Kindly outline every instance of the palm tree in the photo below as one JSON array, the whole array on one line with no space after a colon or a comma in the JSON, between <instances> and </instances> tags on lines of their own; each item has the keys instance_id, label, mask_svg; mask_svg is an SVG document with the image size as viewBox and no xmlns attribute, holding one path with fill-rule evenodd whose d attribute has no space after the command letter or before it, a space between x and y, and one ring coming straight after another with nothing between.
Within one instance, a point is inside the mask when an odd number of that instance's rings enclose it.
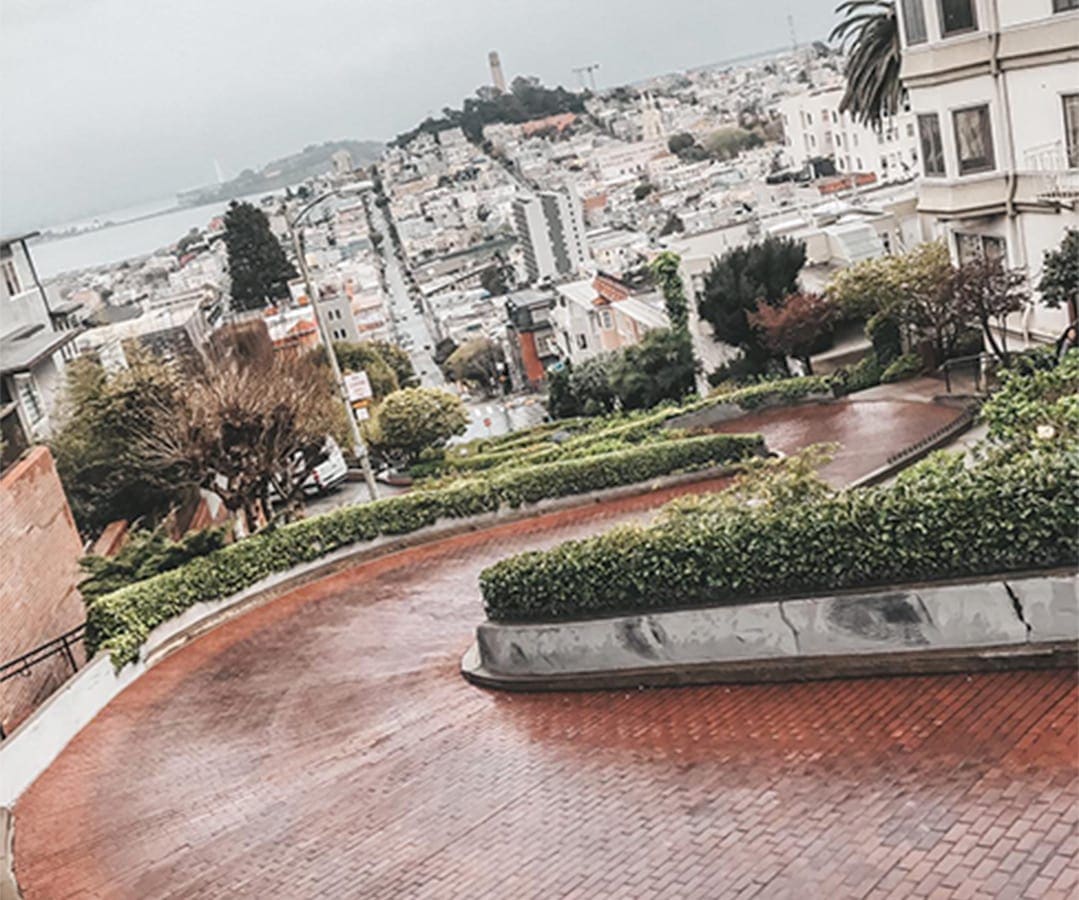
<instances>
[{"instance_id":1,"label":"palm tree","mask_svg":"<svg viewBox=\"0 0 1079 900\"><path fill-rule=\"evenodd\" d=\"M844 17L831 33L829 41L838 40L843 50L849 53L845 72L847 83L839 110L850 112L855 121L879 130L883 120L898 113L904 92L900 80L901 50L895 4L892 0L846 0L836 8L836 13Z\"/></svg>"}]
</instances>

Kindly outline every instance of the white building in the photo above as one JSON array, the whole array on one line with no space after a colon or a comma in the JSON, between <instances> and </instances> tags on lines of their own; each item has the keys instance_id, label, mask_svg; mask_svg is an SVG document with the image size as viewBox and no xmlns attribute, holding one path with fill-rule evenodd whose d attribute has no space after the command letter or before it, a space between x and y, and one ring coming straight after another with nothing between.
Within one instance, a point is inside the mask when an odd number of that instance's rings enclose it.
<instances>
[{"instance_id":1,"label":"white building","mask_svg":"<svg viewBox=\"0 0 1079 900\"><path fill-rule=\"evenodd\" d=\"M918 208L928 232L945 238L957 262L978 254L1000 256L1011 267L1027 273L1032 286L1038 284L1044 251L1058 247L1067 228L1079 228L1079 2L1075 0L904 0L899 4L903 49L902 76L918 126L924 177L919 186ZM1035 306L1009 321L1009 329L1025 339L1052 339L1064 328L1069 312Z\"/></svg>"},{"instance_id":2,"label":"white building","mask_svg":"<svg viewBox=\"0 0 1079 900\"><path fill-rule=\"evenodd\" d=\"M528 279L532 282L547 278L559 278L573 275L587 267L589 258L581 200L573 189L554 191L542 191L534 195L518 197L513 202L514 223L523 250Z\"/></svg>"},{"instance_id":3,"label":"white building","mask_svg":"<svg viewBox=\"0 0 1079 900\"><path fill-rule=\"evenodd\" d=\"M815 158L830 158L840 173L870 173L881 183L905 180L917 175L917 140L914 116L908 111L902 111L884 124L880 131L856 123L849 114L838 110L844 89L838 85L792 95L783 99L778 106L784 129L787 158L793 167L802 168Z\"/></svg>"},{"instance_id":4,"label":"white building","mask_svg":"<svg viewBox=\"0 0 1079 900\"><path fill-rule=\"evenodd\" d=\"M77 319L80 304L72 303L51 306L33 264L26 242L37 234L33 233L0 240L0 406L0 432L5 463L16 456L29 444L49 437L53 423L52 414L63 384L64 364L74 353L72 343L80 331Z\"/></svg>"}]
</instances>

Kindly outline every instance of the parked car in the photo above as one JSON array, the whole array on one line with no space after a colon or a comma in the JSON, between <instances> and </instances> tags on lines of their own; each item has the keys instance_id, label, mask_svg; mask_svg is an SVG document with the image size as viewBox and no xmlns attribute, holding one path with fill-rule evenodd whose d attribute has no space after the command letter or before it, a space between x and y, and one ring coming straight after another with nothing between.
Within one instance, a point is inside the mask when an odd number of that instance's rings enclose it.
<instances>
[{"instance_id":1,"label":"parked car","mask_svg":"<svg viewBox=\"0 0 1079 900\"><path fill-rule=\"evenodd\" d=\"M327 436L324 446L325 459L311 470L300 487L305 495L315 495L328 493L347 479L348 467L340 448L333 436ZM282 499L271 483L270 496L272 501L277 502ZM297 467L302 467L303 459L298 453L296 461Z\"/></svg>"},{"instance_id":2,"label":"parked car","mask_svg":"<svg viewBox=\"0 0 1079 900\"><path fill-rule=\"evenodd\" d=\"M340 447L332 436L327 436L324 448L327 454L325 459L313 469L303 483L302 487L305 494L322 494L334 489L347 479L348 467Z\"/></svg>"}]
</instances>

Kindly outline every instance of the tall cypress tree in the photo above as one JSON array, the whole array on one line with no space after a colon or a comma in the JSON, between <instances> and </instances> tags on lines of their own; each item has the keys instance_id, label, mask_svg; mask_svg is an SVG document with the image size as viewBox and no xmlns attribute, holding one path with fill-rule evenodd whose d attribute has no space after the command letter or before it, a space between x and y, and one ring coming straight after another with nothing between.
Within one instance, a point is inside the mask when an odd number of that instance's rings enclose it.
<instances>
[{"instance_id":1,"label":"tall cypress tree","mask_svg":"<svg viewBox=\"0 0 1079 900\"><path fill-rule=\"evenodd\" d=\"M228 265L231 282L231 302L233 310L238 311L263 308L271 301L288 297L288 281L298 274L288 259L280 243L272 232L266 214L249 203L232 201L225 215L225 239L228 255Z\"/></svg>"}]
</instances>

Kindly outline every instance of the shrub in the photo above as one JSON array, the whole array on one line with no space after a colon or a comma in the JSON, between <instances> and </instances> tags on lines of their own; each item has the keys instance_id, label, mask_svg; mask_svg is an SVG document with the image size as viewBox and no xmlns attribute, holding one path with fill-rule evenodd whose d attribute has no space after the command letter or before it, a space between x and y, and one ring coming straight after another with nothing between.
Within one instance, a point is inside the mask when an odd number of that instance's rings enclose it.
<instances>
[{"instance_id":1,"label":"shrub","mask_svg":"<svg viewBox=\"0 0 1079 900\"><path fill-rule=\"evenodd\" d=\"M629 484L671 473L730 462L763 452L763 441L756 435L712 435L499 473L491 478L464 479L436 491L416 492L346 508L259 534L191 561L185 565L96 599L87 610L89 650L108 649L117 667L137 659L140 645L154 627L200 602L219 600L251 585L266 576L318 558L342 547L381 536L409 533L444 518L463 518L551 498Z\"/></svg>"},{"instance_id":2,"label":"shrub","mask_svg":"<svg viewBox=\"0 0 1079 900\"><path fill-rule=\"evenodd\" d=\"M880 378L881 383L892 383L916 376L922 371L923 365L921 358L918 354L911 353L900 356L885 368Z\"/></svg>"},{"instance_id":3,"label":"shrub","mask_svg":"<svg viewBox=\"0 0 1079 900\"><path fill-rule=\"evenodd\" d=\"M894 360L902 354L902 341L899 323L893 315L883 311L875 314L866 322L865 333L872 343L873 351L882 365L887 366Z\"/></svg>"},{"instance_id":4,"label":"shrub","mask_svg":"<svg viewBox=\"0 0 1079 900\"><path fill-rule=\"evenodd\" d=\"M225 528L212 528L191 532L178 541L171 541L162 527L152 531L137 531L129 536L119 553L111 557L89 555L79 560L79 565L88 575L77 585L85 603L90 603L95 599L125 586L175 568L196 557L205 555L225 545Z\"/></svg>"},{"instance_id":5,"label":"shrub","mask_svg":"<svg viewBox=\"0 0 1079 900\"><path fill-rule=\"evenodd\" d=\"M832 376L832 383L838 397L879 385L883 371L875 352L871 351L854 365L848 368L842 368Z\"/></svg>"},{"instance_id":6,"label":"shrub","mask_svg":"<svg viewBox=\"0 0 1079 900\"><path fill-rule=\"evenodd\" d=\"M1079 516L1074 485L1079 482L1079 463L1074 456L1045 453L969 469L958 456L940 455L928 459L886 487L846 491L781 508L745 506L674 517L651 527L624 527L590 539L566 543L550 551L526 553L503 561L481 573L481 586L488 618L498 621L534 621L672 609L704 604L738 604L757 597L824 591L1075 564L1079 548Z\"/></svg>"}]
</instances>

